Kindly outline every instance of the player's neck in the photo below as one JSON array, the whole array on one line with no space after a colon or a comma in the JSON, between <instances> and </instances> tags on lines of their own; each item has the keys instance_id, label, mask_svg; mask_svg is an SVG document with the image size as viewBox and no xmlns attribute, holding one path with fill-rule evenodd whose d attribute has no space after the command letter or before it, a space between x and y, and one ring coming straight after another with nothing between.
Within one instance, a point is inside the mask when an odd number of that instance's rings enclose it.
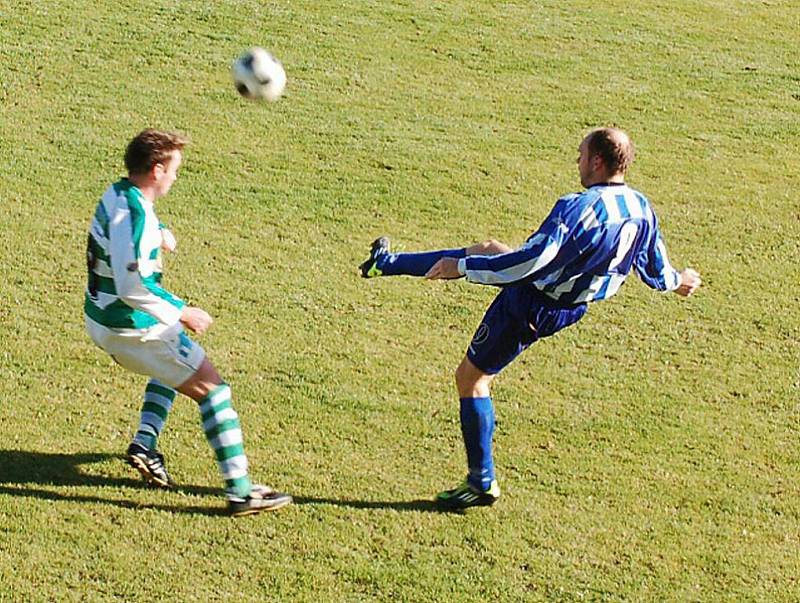
<instances>
[{"instance_id":1,"label":"player's neck","mask_svg":"<svg viewBox=\"0 0 800 603\"><path fill-rule=\"evenodd\" d=\"M598 174L583 185L588 189L595 186L604 185L625 185L623 172L611 175L603 174Z\"/></svg>"},{"instance_id":2,"label":"player's neck","mask_svg":"<svg viewBox=\"0 0 800 603\"><path fill-rule=\"evenodd\" d=\"M126 177L131 183L139 189L145 199L150 202L153 203L156 197L154 184L150 180L147 175L130 174Z\"/></svg>"}]
</instances>

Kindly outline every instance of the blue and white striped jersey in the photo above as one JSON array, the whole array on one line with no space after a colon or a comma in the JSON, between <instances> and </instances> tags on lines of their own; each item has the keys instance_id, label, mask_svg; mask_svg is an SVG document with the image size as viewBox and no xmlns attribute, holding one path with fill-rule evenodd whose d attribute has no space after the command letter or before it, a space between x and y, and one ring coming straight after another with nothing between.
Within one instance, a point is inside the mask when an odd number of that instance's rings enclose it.
<instances>
[{"instance_id":1,"label":"blue and white striped jersey","mask_svg":"<svg viewBox=\"0 0 800 603\"><path fill-rule=\"evenodd\" d=\"M669 263L664 242L660 234L656 217L646 196L624 184L597 184L580 193L569 194L559 199L539 229L517 250L494 256L468 256L459 260L459 270L471 282L490 285L530 284L554 300L567 305L607 299L617 292L632 268L647 285L656 290L671 291L680 285L680 275Z\"/></svg>"}]
</instances>

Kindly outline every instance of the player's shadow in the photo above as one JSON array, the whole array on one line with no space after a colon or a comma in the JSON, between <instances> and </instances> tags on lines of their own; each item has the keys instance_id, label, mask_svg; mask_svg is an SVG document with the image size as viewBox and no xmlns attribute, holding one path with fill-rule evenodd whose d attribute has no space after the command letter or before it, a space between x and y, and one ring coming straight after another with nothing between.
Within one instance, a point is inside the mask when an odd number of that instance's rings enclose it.
<instances>
[{"instance_id":1,"label":"player's shadow","mask_svg":"<svg viewBox=\"0 0 800 603\"><path fill-rule=\"evenodd\" d=\"M328 505L352 508L355 509L390 509L400 511L434 512L438 513L446 511L436 506L432 500L422 499L403 501L373 501L346 499L327 498L297 495L293 495L294 503L300 505Z\"/></svg>"},{"instance_id":2,"label":"player's shadow","mask_svg":"<svg viewBox=\"0 0 800 603\"><path fill-rule=\"evenodd\" d=\"M55 501L83 502L118 506L124 508L141 508L161 510L177 513L215 515L223 513L224 508L154 504L144 504L122 499L60 492L43 487L70 487L81 486L113 488L153 489L140 479L132 478L110 477L86 471L82 467L113 460L123 463L124 459L121 455L102 453L87 453L65 454L12 450L0 450L0 493L16 496ZM179 487L178 492L199 496L213 496L220 500L220 488L190 485Z\"/></svg>"},{"instance_id":3,"label":"player's shadow","mask_svg":"<svg viewBox=\"0 0 800 603\"><path fill-rule=\"evenodd\" d=\"M104 476L84 470L88 466L113 460L124 463L122 455L103 453L87 453L65 454L12 450L0 450L0 494L54 501L64 501L111 505L125 508L162 510L174 513L206 515L221 515L225 513L224 506L175 505L140 503L124 499L59 492L48 488L86 486L97 488L118 488L152 489L139 479ZM296 505L325 505L342 506L357 509L390 509L402 511L440 512L433 502L428 500L394 501L371 501L324 498L292 494ZM211 496L221 501L221 493L218 487L180 485L177 492L198 496Z\"/></svg>"}]
</instances>

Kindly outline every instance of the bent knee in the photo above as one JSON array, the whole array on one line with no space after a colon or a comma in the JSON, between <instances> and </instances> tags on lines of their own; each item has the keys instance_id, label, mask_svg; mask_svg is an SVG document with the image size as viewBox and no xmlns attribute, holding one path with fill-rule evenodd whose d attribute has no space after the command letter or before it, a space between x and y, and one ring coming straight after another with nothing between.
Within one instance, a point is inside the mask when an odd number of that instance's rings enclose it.
<instances>
[{"instance_id":1,"label":"bent knee","mask_svg":"<svg viewBox=\"0 0 800 603\"><path fill-rule=\"evenodd\" d=\"M210 392L223 383L222 379L213 364L206 357L199 368L191 378L176 388L181 393L199 402L207 396Z\"/></svg>"},{"instance_id":2,"label":"bent knee","mask_svg":"<svg viewBox=\"0 0 800 603\"><path fill-rule=\"evenodd\" d=\"M465 357L456 369L454 375L458 391L462 397L467 396L484 395L488 388L494 376L485 373L476 367Z\"/></svg>"},{"instance_id":3,"label":"bent knee","mask_svg":"<svg viewBox=\"0 0 800 603\"><path fill-rule=\"evenodd\" d=\"M505 253L512 250L511 248L496 239L489 239L475 245L476 250L475 254L490 255L495 255Z\"/></svg>"},{"instance_id":4,"label":"bent knee","mask_svg":"<svg viewBox=\"0 0 800 603\"><path fill-rule=\"evenodd\" d=\"M490 252L494 251L503 246L500 242L494 239L489 239L482 242L478 244L483 252Z\"/></svg>"}]
</instances>

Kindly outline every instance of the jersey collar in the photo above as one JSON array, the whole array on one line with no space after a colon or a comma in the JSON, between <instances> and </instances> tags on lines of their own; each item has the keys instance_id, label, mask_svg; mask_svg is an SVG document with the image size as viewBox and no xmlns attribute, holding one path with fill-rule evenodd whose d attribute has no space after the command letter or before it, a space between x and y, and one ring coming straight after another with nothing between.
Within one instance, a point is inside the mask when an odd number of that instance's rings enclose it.
<instances>
[{"instance_id":1,"label":"jersey collar","mask_svg":"<svg viewBox=\"0 0 800 603\"><path fill-rule=\"evenodd\" d=\"M599 182L587 187L587 190L590 189L597 187L601 187L622 186L626 186L626 182Z\"/></svg>"}]
</instances>

